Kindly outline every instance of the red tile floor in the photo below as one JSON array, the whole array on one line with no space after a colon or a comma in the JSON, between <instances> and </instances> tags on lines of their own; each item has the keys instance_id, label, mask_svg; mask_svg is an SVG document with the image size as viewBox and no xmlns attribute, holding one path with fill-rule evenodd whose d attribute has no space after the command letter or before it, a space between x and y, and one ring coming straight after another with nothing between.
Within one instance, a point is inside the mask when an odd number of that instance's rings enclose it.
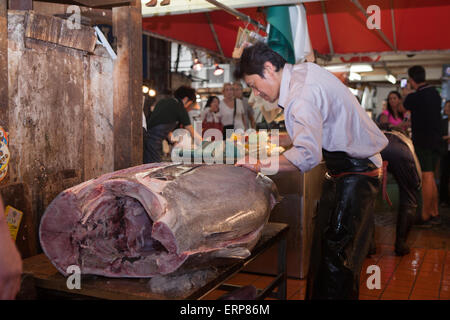
<instances>
[{"instance_id":1,"label":"red tile floor","mask_svg":"<svg viewBox=\"0 0 450 320\"><path fill-rule=\"evenodd\" d=\"M360 293L359 300L450 300L450 208L440 208L443 224L426 229L414 226L408 238L408 243L411 248L411 253L400 258L394 254L395 228L395 216L392 212L376 213L376 238L377 250L376 254L365 260L361 274ZM245 273L239 273L226 282L237 285L253 285L257 288L262 289L272 281L274 277ZM288 278L287 283L287 300L304 300L306 280ZM365 272L370 265L377 265L381 272L381 289L368 289L366 282L373 272L369 274ZM208 300L216 299L227 292L216 290L204 298Z\"/></svg>"}]
</instances>

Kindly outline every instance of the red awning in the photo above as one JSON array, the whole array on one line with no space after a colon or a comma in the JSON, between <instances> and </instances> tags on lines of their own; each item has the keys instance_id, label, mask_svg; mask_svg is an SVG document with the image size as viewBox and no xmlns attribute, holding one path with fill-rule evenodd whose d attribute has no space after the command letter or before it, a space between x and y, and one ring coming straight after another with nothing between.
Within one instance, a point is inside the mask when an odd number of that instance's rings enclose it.
<instances>
[{"instance_id":1,"label":"red awning","mask_svg":"<svg viewBox=\"0 0 450 320\"><path fill-rule=\"evenodd\" d=\"M190 14L172 15L147 18L143 18L143 30L171 39L193 45L213 52L220 53L206 15L205 13L194 13ZM211 21L225 56L230 58L232 54L236 40L236 38L239 27L243 28L248 24L223 11L213 11L209 13ZM258 12L258 8L246 8L238 11L250 16L255 20L265 24L265 16L263 12ZM248 29L255 30L256 28L249 24ZM262 31L261 34L266 34Z\"/></svg>"},{"instance_id":2,"label":"red awning","mask_svg":"<svg viewBox=\"0 0 450 320\"><path fill-rule=\"evenodd\" d=\"M450 50L450 0L358 0L364 9L373 4L379 6L381 14L381 30L391 44L399 51ZM369 30L366 25L366 18L358 7L349 0L329 0L324 3L334 54L350 54L373 53L395 51L390 46L376 30ZM185 14L143 18L143 30L172 40L178 41L218 53L220 52L217 46L205 13ZM225 56L231 58L239 26L245 27L246 23L223 11L217 10L209 13L216 33ZM330 54L331 52L324 21L324 13L321 2L309 2L304 3L306 10L310 37L313 48L321 54ZM261 23L266 24L264 13L256 7L238 10ZM395 39L394 34L392 20L395 25ZM253 26L249 25L249 29L256 30Z\"/></svg>"}]
</instances>

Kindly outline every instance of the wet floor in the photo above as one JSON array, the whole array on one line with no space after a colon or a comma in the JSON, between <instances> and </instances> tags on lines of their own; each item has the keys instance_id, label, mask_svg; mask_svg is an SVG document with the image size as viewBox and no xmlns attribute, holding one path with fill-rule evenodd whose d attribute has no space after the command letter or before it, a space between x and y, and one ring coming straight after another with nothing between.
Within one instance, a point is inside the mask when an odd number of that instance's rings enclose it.
<instances>
[{"instance_id":1,"label":"wet floor","mask_svg":"<svg viewBox=\"0 0 450 320\"><path fill-rule=\"evenodd\" d=\"M442 224L428 228L413 226L407 241L411 249L410 253L402 257L395 256L394 251L396 213L395 205L391 208L384 203L378 203L375 214L377 252L365 261L361 272L360 295L360 300L450 300L450 208L439 207ZM237 285L247 285L251 284L260 289L268 285L274 278L270 276L265 276L246 273L239 273L226 282ZM287 300L304 300L306 281L298 279L288 279L287 288ZM372 273L365 273L370 265L379 266L381 275L379 288L368 289L367 282ZM206 297L206 299L216 299L227 292L215 290ZM370 278L368 283L375 284Z\"/></svg>"}]
</instances>

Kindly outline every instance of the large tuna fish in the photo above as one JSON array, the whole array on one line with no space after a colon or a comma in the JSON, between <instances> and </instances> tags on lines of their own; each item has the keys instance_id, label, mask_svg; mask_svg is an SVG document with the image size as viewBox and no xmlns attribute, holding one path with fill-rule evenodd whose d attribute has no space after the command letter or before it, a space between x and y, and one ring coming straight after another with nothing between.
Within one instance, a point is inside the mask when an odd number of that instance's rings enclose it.
<instances>
[{"instance_id":1,"label":"large tuna fish","mask_svg":"<svg viewBox=\"0 0 450 320\"><path fill-rule=\"evenodd\" d=\"M82 274L94 274L112 277L149 277L174 272L189 258L200 257L211 261L217 257L234 258L246 258L257 242L262 229L267 222L271 210L276 203L277 193L274 183L268 178L241 167L226 165L182 165L170 163L158 163L138 166L107 174L68 189L59 194L48 207L42 218L39 231L40 241L44 252L60 272L67 276L67 268L71 265L80 266Z\"/></svg>"}]
</instances>

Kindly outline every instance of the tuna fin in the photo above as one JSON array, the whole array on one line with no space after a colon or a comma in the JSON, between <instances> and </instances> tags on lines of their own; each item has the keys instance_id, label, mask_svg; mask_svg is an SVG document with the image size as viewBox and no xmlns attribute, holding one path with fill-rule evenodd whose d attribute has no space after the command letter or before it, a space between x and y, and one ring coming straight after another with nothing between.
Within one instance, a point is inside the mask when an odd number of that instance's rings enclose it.
<instances>
[{"instance_id":1,"label":"tuna fin","mask_svg":"<svg viewBox=\"0 0 450 320\"><path fill-rule=\"evenodd\" d=\"M240 259L244 259L251 255L250 251L246 248L240 247L236 247L232 248L227 248L219 249L218 251L214 252L214 256L216 257L229 258Z\"/></svg>"}]
</instances>

